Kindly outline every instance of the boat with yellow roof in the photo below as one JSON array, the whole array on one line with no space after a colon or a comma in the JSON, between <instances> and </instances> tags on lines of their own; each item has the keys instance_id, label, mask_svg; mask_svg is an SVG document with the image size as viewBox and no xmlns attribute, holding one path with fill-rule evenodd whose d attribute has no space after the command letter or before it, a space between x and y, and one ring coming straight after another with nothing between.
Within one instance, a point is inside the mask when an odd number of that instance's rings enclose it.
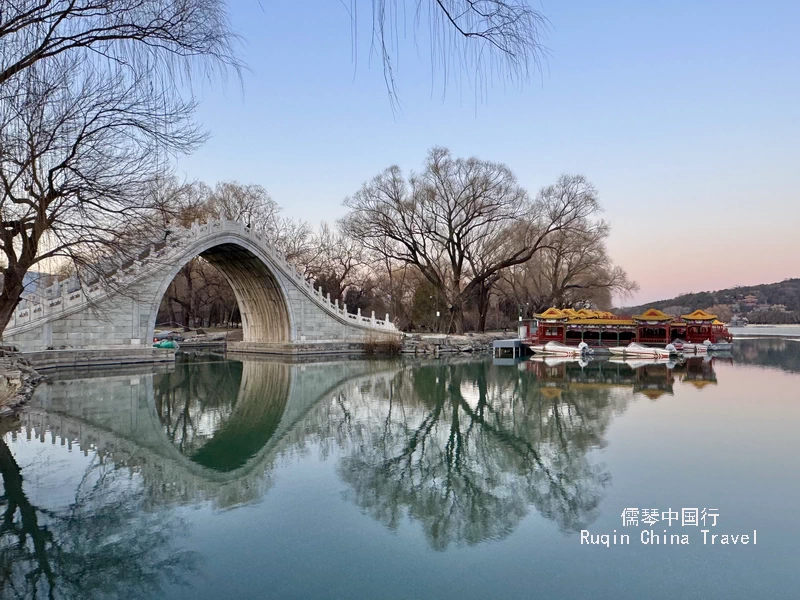
<instances>
[{"instance_id":1,"label":"boat with yellow roof","mask_svg":"<svg viewBox=\"0 0 800 600\"><path fill-rule=\"evenodd\" d=\"M653 347L665 350L667 345L679 340L682 346L686 346L686 353L699 354L709 351L729 351L732 347L733 340L725 325L714 315L702 310L679 316L671 315L652 307L637 315L627 316L617 315L608 311L551 307L541 313L534 314L532 319L523 320L521 335L524 344L533 349L553 342L572 347L585 344L592 348L606 349L627 347L632 343L649 348ZM627 351L630 355L634 349Z\"/></svg>"}]
</instances>

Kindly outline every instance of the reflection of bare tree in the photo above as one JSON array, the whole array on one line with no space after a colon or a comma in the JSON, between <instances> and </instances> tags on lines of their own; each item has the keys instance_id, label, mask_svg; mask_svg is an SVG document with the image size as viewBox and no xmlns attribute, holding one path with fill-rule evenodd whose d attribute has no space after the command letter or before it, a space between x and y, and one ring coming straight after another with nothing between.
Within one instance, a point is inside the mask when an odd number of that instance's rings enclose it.
<instances>
[{"instance_id":1,"label":"reflection of bare tree","mask_svg":"<svg viewBox=\"0 0 800 600\"><path fill-rule=\"evenodd\" d=\"M800 342L793 340L778 338L756 338L750 339L745 338L736 340L733 349L733 358L737 362L779 369L792 372L800 372Z\"/></svg>"},{"instance_id":2,"label":"reflection of bare tree","mask_svg":"<svg viewBox=\"0 0 800 600\"><path fill-rule=\"evenodd\" d=\"M11 598L45 597L50 598L149 597L159 592L165 583L181 583L196 570L195 556L189 552L177 552L170 546L181 523L173 518L165 523L160 515L143 511L144 494L139 482L125 470L117 470L111 465L95 458L87 469L77 488L74 500L69 505L58 508L44 508L32 504L25 492L21 470L5 441L0 438L0 468L5 492L0 501L3 515L0 527L0 596ZM34 470L26 466L26 478Z\"/></svg>"},{"instance_id":3,"label":"reflection of bare tree","mask_svg":"<svg viewBox=\"0 0 800 600\"><path fill-rule=\"evenodd\" d=\"M168 438L181 452L188 453L199 448L214 431L219 422L230 416L236 404L242 373L242 363L235 361L209 360L201 361L179 361L173 371L155 375L154 382L155 406Z\"/></svg>"},{"instance_id":4,"label":"reflection of bare tree","mask_svg":"<svg viewBox=\"0 0 800 600\"><path fill-rule=\"evenodd\" d=\"M573 531L592 521L609 475L586 458L589 450L603 446L603 434L616 408L607 389L553 392L539 387L533 377L520 375L515 369L497 369L484 361L458 364L438 363L400 371L389 383L341 393L330 403L320 425L346 449L340 468L341 477L352 487L354 499L364 510L389 527L394 529L404 515L421 522L434 548L443 550L451 543L473 543L508 536L532 505L546 518L556 521L562 530Z\"/></svg>"},{"instance_id":5,"label":"reflection of bare tree","mask_svg":"<svg viewBox=\"0 0 800 600\"><path fill-rule=\"evenodd\" d=\"M156 410L168 438L180 451L199 463L218 471L229 471L241 466L264 446L278 426L287 402L290 383L290 367L285 364L263 361L199 361L192 359L177 364L174 371L155 376L154 385Z\"/></svg>"}]
</instances>

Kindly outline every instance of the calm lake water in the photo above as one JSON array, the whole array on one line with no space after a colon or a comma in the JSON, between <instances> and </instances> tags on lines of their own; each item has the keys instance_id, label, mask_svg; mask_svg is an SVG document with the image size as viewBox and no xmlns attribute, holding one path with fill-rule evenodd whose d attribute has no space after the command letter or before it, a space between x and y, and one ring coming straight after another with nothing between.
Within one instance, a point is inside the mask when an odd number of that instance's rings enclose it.
<instances>
[{"instance_id":1,"label":"calm lake water","mask_svg":"<svg viewBox=\"0 0 800 600\"><path fill-rule=\"evenodd\" d=\"M0 503L0 596L75 598L365 598L729 599L794 598L800 593L800 520L795 513L800 490L800 342L784 339L742 339L731 355L676 364L540 361L506 365L475 357L444 360L345 360L299 363L186 356L172 368L53 374L18 420L0 422L3 493Z\"/></svg>"}]
</instances>

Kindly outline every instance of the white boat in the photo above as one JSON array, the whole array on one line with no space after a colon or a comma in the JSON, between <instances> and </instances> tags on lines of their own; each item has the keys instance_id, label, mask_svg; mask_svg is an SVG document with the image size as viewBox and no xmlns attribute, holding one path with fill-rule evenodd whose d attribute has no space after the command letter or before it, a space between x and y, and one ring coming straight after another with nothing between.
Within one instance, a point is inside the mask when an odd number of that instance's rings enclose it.
<instances>
[{"instance_id":1,"label":"white boat","mask_svg":"<svg viewBox=\"0 0 800 600\"><path fill-rule=\"evenodd\" d=\"M704 344L684 343L680 349L680 353L692 355L703 354L707 354L709 348Z\"/></svg>"},{"instance_id":2,"label":"white boat","mask_svg":"<svg viewBox=\"0 0 800 600\"><path fill-rule=\"evenodd\" d=\"M679 338L672 341L672 345L680 352L686 354L703 354L707 352L708 348L703 344L690 343Z\"/></svg>"},{"instance_id":3,"label":"white boat","mask_svg":"<svg viewBox=\"0 0 800 600\"><path fill-rule=\"evenodd\" d=\"M587 353L591 353L591 349L583 342L577 346L569 346L559 342L547 342L546 344L529 346L535 354L540 354L556 356L580 357Z\"/></svg>"},{"instance_id":4,"label":"white boat","mask_svg":"<svg viewBox=\"0 0 800 600\"><path fill-rule=\"evenodd\" d=\"M658 358L668 358L677 352L675 348L671 343L664 348L652 347L644 346L636 343L632 343L627 346L621 346L611 347L607 350L614 355Z\"/></svg>"},{"instance_id":5,"label":"white boat","mask_svg":"<svg viewBox=\"0 0 800 600\"><path fill-rule=\"evenodd\" d=\"M704 345L706 346L708 351L721 352L730 352L733 347L733 342L710 342L710 340L705 340Z\"/></svg>"}]
</instances>

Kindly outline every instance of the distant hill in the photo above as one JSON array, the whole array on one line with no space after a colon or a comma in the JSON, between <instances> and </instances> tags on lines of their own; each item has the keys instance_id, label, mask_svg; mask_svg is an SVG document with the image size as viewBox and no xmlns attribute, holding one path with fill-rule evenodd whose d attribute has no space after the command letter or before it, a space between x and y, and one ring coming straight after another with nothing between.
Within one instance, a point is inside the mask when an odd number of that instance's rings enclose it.
<instances>
[{"instance_id":1,"label":"distant hill","mask_svg":"<svg viewBox=\"0 0 800 600\"><path fill-rule=\"evenodd\" d=\"M636 314L651 306L672 314L686 313L698 309L719 308L718 313L744 314L752 321L759 321L758 315L786 312L800 315L800 277L776 283L748 286L740 286L716 291L685 294L672 298L640 305L620 308L617 312L627 314ZM774 318L767 322L776 322ZM782 318L777 322L783 322Z\"/></svg>"}]
</instances>

